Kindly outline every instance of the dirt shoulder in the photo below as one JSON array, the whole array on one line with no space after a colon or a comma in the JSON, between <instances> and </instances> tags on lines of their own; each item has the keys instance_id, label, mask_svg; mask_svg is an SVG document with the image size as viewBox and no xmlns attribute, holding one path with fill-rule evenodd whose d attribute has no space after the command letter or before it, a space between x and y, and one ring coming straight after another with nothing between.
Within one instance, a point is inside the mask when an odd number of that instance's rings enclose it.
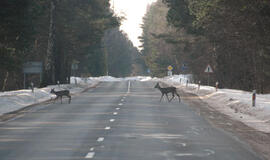
<instances>
[{"instance_id":1,"label":"dirt shoulder","mask_svg":"<svg viewBox=\"0 0 270 160\"><path fill-rule=\"evenodd\" d=\"M228 116L216 110L215 111L215 107L212 107L208 104L200 99L197 95L190 93L186 93L181 90L181 94L183 102L188 104L191 107L195 108L195 109L197 113L198 114L202 116L214 126L218 128L222 129L236 136L241 140L249 144L253 151L254 151L259 155L268 160L270 160L270 134L259 131L256 130L250 127L239 121L235 120L234 120Z\"/></svg>"}]
</instances>

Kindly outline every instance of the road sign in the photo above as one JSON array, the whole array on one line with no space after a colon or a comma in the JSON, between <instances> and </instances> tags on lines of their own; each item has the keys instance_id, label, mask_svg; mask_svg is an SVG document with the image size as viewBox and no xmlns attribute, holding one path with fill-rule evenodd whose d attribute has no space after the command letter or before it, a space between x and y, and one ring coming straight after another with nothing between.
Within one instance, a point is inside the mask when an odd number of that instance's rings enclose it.
<instances>
[{"instance_id":1,"label":"road sign","mask_svg":"<svg viewBox=\"0 0 270 160\"><path fill-rule=\"evenodd\" d=\"M40 74L40 82L41 84L42 76L42 69L43 67L42 62L34 61L29 61L31 62L27 62L23 64L24 81L24 88L26 88L26 75L29 74Z\"/></svg>"},{"instance_id":2,"label":"road sign","mask_svg":"<svg viewBox=\"0 0 270 160\"><path fill-rule=\"evenodd\" d=\"M23 72L27 74L38 74L42 72L42 62L26 62L28 63L24 63L23 66Z\"/></svg>"},{"instance_id":3,"label":"road sign","mask_svg":"<svg viewBox=\"0 0 270 160\"><path fill-rule=\"evenodd\" d=\"M204 72L207 73L213 73L213 70L211 66L209 65L211 64L208 64Z\"/></svg>"},{"instance_id":4,"label":"road sign","mask_svg":"<svg viewBox=\"0 0 270 160\"><path fill-rule=\"evenodd\" d=\"M186 71L188 68L187 64L184 63L181 68L182 71Z\"/></svg>"},{"instance_id":5,"label":"road sign","mask_svg":"<svg viewBox=\"0 0 270 160\"><path fill-rule=\"evenodd\" d=\"M170 71L174 70L173 69L173 68L170 64L167 69Z\"/></svg>"}]
</instances>

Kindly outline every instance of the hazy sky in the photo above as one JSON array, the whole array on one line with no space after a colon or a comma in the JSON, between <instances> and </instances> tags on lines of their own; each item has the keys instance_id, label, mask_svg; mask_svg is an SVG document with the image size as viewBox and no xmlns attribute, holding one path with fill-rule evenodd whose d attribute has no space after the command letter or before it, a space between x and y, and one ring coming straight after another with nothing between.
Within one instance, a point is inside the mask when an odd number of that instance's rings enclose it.
<instances>
[{"instance_id":1,"label":"hazy sky","mask_svg":"<svg viewBox=\"0 0 270 160\"><path fill-rule=\"evenodd\" d=\"M127 19L123 22L122 23L121 29L125 31L128 35L130 39L136 47L140 46L141 45L138 39L138 38L142 33L142 29L140 28L142 23L142 19L145 13L146 13L147 5L151 4L151 3L157 1L155 0L111 0L112 5L114 1L114 3L115 12L120 15L124 15L126 18Z\"/></svg>"}]
</instances>

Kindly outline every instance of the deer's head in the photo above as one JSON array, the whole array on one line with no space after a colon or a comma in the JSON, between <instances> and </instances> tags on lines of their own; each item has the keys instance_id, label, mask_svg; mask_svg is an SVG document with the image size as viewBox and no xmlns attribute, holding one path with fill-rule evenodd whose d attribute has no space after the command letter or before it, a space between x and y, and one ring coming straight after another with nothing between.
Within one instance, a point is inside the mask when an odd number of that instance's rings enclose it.
<instances>
[{"instance_id":1,"label":"deer's head","mask_svg":"<svg viewBox=\"0 0 270 160\"><path fill-rule=\"evenodd\" d=\"M55 88L51 89L50 93L54 93L55 92L54 89Z\"/></svg>"},{"instance_id":2,"label":"deer's head","mask_svg":"<svg viewBox=\"0 0 270 160\"><path fill-rule=\"evenodd\" d=\"M159 83L157 83L154 88L160 88L160 87Z\"/></svg>"}]
</instances>

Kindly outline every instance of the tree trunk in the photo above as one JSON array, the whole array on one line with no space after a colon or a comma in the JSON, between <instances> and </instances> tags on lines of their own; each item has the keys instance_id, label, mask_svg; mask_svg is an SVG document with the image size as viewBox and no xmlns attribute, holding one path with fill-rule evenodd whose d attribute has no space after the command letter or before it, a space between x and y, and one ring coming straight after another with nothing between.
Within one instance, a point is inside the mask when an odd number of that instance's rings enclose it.
<instances>
[{"instance_id":1,"label":"tree trunk","mask_svg":"<svg viewBox=\"0 0 270 160\"><path fill-rule=\"evenodd\" d=\"M46 85L49 84L55 84L55 50L56 52L55 45L55 38L56 40L55 31L55 16L56 0L51 0L50 18L49 33L48 41L47 52L47 56L45 62L45 71L44 82Z\"/></svg>"},{"instance_id":2,"label":"tree trunk","mask_svg":"<svg viewBox=\"0 0 270 160\"><path fill-rule=\"evenodd\" d=\"M7 83L7 80L9 76L9 72L7 71L3 82L2 91L3 93L5 91Z\"/></svg>"}]
</instances>

